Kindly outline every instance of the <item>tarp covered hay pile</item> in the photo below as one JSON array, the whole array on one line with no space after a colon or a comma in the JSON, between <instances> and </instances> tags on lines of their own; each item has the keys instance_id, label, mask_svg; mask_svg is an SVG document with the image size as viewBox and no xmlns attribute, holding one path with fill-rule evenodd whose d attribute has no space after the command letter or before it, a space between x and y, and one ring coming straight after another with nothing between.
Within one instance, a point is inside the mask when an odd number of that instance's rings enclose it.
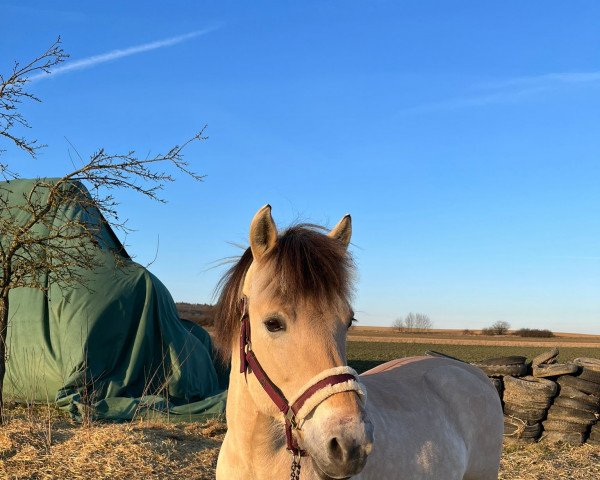
<instances>
[{"instance_id":1,"label":"tarp covered hay pile","mask_svg":"<svg viewBox=\"0 0 600 480\"><path fill-rule=\"evenodd\" d=\"M200 420L223 413L225 405L226 375L214 361L212 342L207 332L197 325L179 319L173 299L163 284L145 268L132 261L98 209L83 208L74 200L59 207L53 214L52 222L65 222L71 219L83 220L99 228L98 243L93 246L99 268L78 271L85 279L85 284L65 288L49 283L47 293L31 288L12 289L10 296L7 373L4 384L5 398L30 402L55 402L78 418L91 412L92 418L114 420L159 416L175 420ZM30 179L0 183L0 194L6 197L11 211L3 209L2 216L11 215L18 221L26 221L20 208L35 182ZM73 183L64 188L72 191L74 199L80 194L89 195L80 183ZM42 276L48 279L47 272L39 272ZM1 243L9 240L0 236Z\"/></svg>"}]
</instances>

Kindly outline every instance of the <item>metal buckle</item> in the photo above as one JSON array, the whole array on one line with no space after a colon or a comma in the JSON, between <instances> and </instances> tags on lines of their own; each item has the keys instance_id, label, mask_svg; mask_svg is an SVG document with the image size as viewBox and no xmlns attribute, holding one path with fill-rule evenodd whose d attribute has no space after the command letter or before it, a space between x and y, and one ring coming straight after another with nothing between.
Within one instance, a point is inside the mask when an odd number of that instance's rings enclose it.
<instances>
[{"instance_id":1,"label":"metal buckle","mask_svg":"<svg viewBox=\"0 0 600 480\"><path fill-rule=\"evenodd\" d=\"M295 415L291 407L290 406L284 416L287 421L289 421L290 424L294 430L300 430L300 428L299 428L296 420Z\"/></svg>"},{"instance_id":2,"label":"metal buckle","mask_svg":"<svg viewBox=\"0 0 600 480\"><path fill-rule=\"evenodd\" d=\"M241 311L241 315L240 319L243 319L247 312L247 308L248 303L247 298L244 294L240 299L240 301L242 305Z\"/></svg>"}]
</instances>

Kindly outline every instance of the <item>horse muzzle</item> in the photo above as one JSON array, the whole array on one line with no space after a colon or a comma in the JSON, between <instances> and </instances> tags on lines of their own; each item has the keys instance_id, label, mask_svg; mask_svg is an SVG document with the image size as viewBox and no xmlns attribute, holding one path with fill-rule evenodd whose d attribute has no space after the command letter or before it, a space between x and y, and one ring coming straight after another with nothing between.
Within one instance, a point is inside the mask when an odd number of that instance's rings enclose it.
<instances>
[{"instance_id":1,"label":"horse muzzle","mask_svg":"<svg viewBox=\"0 0 600 480\"><path fill-rule=\"evenodd\" d=\"M370 421L363 415L356 417L332 418L319 424L324 428L319 428L320 432L314 432L311 436L320 438L307 439L306 446L315 467L317 474L324 480L348 478L361 472L373 447L373 427Z\"/></svg>"}]
</instances>

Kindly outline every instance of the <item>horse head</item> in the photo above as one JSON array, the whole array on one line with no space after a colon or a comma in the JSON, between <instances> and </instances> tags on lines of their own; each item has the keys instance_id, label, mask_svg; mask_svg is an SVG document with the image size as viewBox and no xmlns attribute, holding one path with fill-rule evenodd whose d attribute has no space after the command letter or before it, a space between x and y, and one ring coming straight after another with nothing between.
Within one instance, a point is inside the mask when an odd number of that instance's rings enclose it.
<instances>
[{"instance_id":1,"label":"horse head","mask_svg":"<svg viewBox=\"0 0 600 480\"><path fill-rule=\"evenodd\" d=\"M273 438L282 438L283 424L288 425L288 449L295 454L305 454L310 457L320 478L347 478L361 471L372 448L373 429L364 407L366 393L354 371L346 366L346 336L354 315L350 303L353 272L353 263L347 249L351 236L351 219L348 214L327 234L311 224L291 227L279 235L268 204L256 213L250 225L250 246L225 279L217 309L216 340L223 353L232 363L232 375L245 374L245 393L259 415L273 419L273 425L278 429ZM237 334L241 329L242 339L239 345Z\"/></svg>"}]
</instances>

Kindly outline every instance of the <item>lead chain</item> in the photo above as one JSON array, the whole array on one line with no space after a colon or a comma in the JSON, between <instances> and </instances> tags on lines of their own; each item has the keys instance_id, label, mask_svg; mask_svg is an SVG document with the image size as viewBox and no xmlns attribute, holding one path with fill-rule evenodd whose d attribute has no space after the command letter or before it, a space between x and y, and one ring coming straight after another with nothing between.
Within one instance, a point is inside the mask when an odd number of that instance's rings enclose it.
<instances>
[{"instance_id":1,"label":"lead chain","mask_svg":"<svg viewBox=\"0 0 600 480\"><path fill-rule=\"evenodd\" d=\"M300 480L300 474L301 468L300 461L300 457L296 457L294 454L293 459L291 466L291 473L290 480Z\"/></svg>"}]
</instances>

